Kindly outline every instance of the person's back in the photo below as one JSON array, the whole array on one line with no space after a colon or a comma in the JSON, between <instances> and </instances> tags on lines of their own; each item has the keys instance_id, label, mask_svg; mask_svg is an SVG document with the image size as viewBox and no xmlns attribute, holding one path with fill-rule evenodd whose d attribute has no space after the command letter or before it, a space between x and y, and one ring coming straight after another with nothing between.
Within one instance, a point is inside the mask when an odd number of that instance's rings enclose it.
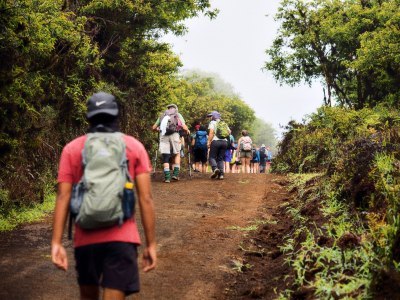
<instances>
[{"instance_id":1,"label":"person's back","mask_svg":"<svg viewBox=\"0 0 400 300\"><path fill-rule=\"evenodd\" d=\"M169 183L171 180L178 181L179 177L181 158L180 154L182 147L182 140L178 131L183 130L186 134L190 134L189 130L182 115L178 111L177 105L173 104L169 104L166 111L164 111L156 121L152 127L154 131L160 132L160 139L159 150L162 155L164 176L164 182ZM172 177L170 171L170 159L173 158L173 172Z\"/></svg>"},{"instance_id":2,"label":"person's back","mask_svg":"<svg viewBox=\"0 0 400 300\"><path fill-rule=\"evenodd\" d=\"M207 148L207 131L199 129L196 133L195 140L194 149L199 149L206 150Z\"/></svg>"},{"instance_id":3,"label":"person's back","mask_svg":"<svg viewBox=\"0 0 400 300\"><path fill-rule=\"evenodd\" d=\"M232 172L233 174L233 162L231 162L236 160L236 149L234 145L234 138L232 134L229 135L227 150L226 148L225 155L225 160L224 158L225 166L225 172L228 173Z\"/></svg>"},{"instance_id":4,"label":"person's back","mask_svg":"<svg viewBox=\"0 0 400 300\"><path fill-rule=\"evenodd\" d=\"M247 130L242 130L242 137L239 138L238 143L238 150L241 163L242 174L243 173L250 173L250 162L252 158L252 141L249 135Z\"/></svg>"},{"instance_id":5,"label":"person's back","mask_svg":"<svg viewBox=\"0 0 400 300\"><path fill-rule=\"evenodd\" d=\"M211 117L208 129L209 129L208 147L210 148L209 155L209 162L211 166L213 174L211 175L211 179L224 179L224 162L226 150L228 145L228 141L230 133L230 130L227 124L221 119L221 114L217 111L213 111L206 116Z\"/></svg>"},{"instance_id":6,"label":"person's back","mask_svg":"<svg viewBox=\"0 0 400 300\"><path fill-rule=\"evenodd\" d=\"M253 144L252 153L252 157L250 162L251 164L251 172L254 173L259 173L259 166L260 158L260 154L259 150L255 144Z\"/></svg>"},{"instance_id":7,"label":"person's back","mask_svg":"<svg viewBox=\"0 0 400 300\"><path fill-rule=\"evenodd\" d=\"M195 164L195 172L200 172L204 173L206 172L207 164L207 155L208 147L207 149L208 135L205 126L199 124L195 126L196 133L195 131L194 137L192 141L194 158Z\"/></svg>"},{"instance_id":8,"label":"person's back","mask_svg":"<svg viewBox=\"0 0 400 300\"><path fill-rule=\"evenodd\" d=\"M265 169L267 161L267 152L266 148L264 144L262 144L259 151L260 163L260 173L265 173Z\"/></svg>"},{"instance_id":9,"label":"person's back","mask_svg":"<svg viewBox=\"0 0 400 300\"><path fill-rule=\"evenodd\" d=\"M141 242L134 215L132 215L123 222L114 223L88 229L79 222L75 224L74 242L76 265L81 298L90 299L98 299L100 285L104 288L103 299L124 299L126 295L139 291L137 255L137 247ZM81 182L82 175L88 176L87 172L97 172L97 178L108 176L103 164L96 163L89 167L90 161L86 167L82 167L82 160L93 158L87 153L92 145L88 136L84 135L73 140L64 147L61 157L58 175L58 191L54 216L52 246L51 253L53 263L59 268L65 270L69 267L65 250L62 244L62 238L73 189ZM131 136L120 134L121 142L125 145L126 153L127 168L130 177L138 188L137 193L147 245L143 252L144 271L148 271L154 268L156 264L156 248L154 224L154 213L150 183L150 167L147 152L142 144ZM106 138L111 136L118 131L118 108L114 96L104 93L96 93L89 99L87 117L91 126L89 131L95 135ZM93 154L105 158L109 158L114 154L103 147ZM107 205L108 197L102 199L98 198ZM77 211L82 214L83 205ZM118 194L123 195L122 188ZM126 191L126 195L134 196ZM85 210L85 214L93 215ZM133 187L127 184L127 189ZM83 196L83 203L87 200Z\"/></svg>"}]
</instances>

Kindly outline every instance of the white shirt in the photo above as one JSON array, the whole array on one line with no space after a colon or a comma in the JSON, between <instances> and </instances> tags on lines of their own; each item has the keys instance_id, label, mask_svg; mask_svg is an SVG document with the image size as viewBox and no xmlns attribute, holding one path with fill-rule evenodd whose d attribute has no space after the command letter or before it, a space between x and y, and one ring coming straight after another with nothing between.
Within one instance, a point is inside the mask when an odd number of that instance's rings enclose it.
<instances>
[{"instance_id":1,"label":"white shirt","mask_svg":"<svg viewBox=\"0 0 400 300\"><path fill-rule=\"evenodd\" d=\"M211 129L214 131L214 135L212 141L217 140L223 140L227 141L227 139L221 139L216 136L217 123L218 123L220 119L216 120L212 120L209 124L208 128L209 130Z\"/></svg>"}]
</instances>

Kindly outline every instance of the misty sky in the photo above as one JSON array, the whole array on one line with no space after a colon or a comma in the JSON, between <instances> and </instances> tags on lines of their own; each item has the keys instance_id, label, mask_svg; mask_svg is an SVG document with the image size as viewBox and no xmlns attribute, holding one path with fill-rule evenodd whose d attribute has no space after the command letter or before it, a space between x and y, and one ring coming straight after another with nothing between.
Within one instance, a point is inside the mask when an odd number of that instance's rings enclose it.
<instances>
[{"instance_id":1,"label":"misty sky","mask_svg":"<svg viewBox=\"0 0 400 300\"><path fill-rule=\"evenodd\" d=\"M266 59L265 49L271 45L277 31L278 25L273 19L279 4L279 0L211 0L212 7L221 10L217 18L213 20L203 16L187 21L188 33L181 37L167 36L163 39L173 45L173 51L179 54L184 65L183 69L198 69L219 74L221 78L232 85L241 98L255 110L257 116L271 124L280 132L279 125L284 125L292 119L299 121L307 114L313 112L322 104L323 94L321 86L317 83L310 87L304 85L297 87L281 86L273 79L272 74L261 70Z\"/></svg>"}]
</instances>

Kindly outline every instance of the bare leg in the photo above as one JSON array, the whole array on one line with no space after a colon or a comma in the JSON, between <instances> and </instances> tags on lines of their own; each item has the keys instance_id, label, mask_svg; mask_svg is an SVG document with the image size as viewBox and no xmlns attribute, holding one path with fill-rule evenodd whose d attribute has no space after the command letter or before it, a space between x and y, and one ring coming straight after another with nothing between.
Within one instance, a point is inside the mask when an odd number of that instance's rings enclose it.
<instances>
[{"instance_id":1,"label":"bare leg","mask_svg":"<svg viewBox=\"0 0 400 300\"><path fill-rule=\"evenodd\" d=\"M97 286L81 285L80 288L80 299L83 300L98 300L99 298L99 287Z\"/></svg>"},{"instance_id":2,"label":"bare leg","mask_svg":"<svg viewBox=\"0 0 400 300\"><path fill-rule=\"evenodd\" d=\"M175 154L173 154L174 158L174 164L179 165L180 165L181 161L181 158L179 153Z\"/></svg>"},{"instance_id":3,"label":"bare leg","mask_svg":"<svg viewBox=\"0 0 400 300\"><path fill-rule=\"evenodd\" d=\"M246 173L250 173L250 160L252 159L248 158L245 158Z\"/></svg>"},{"instance_id":4,"label":"bare leg","mask_svg":"<svg viewBox=\"0 0 400 300\"><path fill-rule=\"evenodd\" d=\"M125 293L119 290L107 288L105 288L104 291L103 296L103 300L124 300L125 298Z\"/></svg>"},{"instance_id":5,"label":"bare leg","mask_svg":"<svg viewBox=\"0 0 400 300\"><path fill-rule=\"evenodd\" d=\"M229 162L225 162L225 173L230 173L230 163Z\"/></svg>"},{"instance_id":6,"label":"bare leg","mask_svg":"<svg viewBox=\"0 0 400 300\"><path fill-rule=\"evenodd\" d=\"M246 173L246 158L240 158L241 162L241 173Z\"/></svg>"}]
</instances>

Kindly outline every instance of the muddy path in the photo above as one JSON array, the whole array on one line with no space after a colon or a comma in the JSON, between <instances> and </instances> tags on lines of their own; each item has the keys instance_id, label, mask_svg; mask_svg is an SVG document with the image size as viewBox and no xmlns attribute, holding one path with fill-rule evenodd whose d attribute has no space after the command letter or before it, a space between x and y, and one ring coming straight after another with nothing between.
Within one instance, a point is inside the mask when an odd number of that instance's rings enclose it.
<instances>
[{"instance_id":1,"label":"muddy path","mask_svg":"<svg viewBox=\"0 0 400 300\"><path fill-rule=\"evenodd\" d=\"M141 274L141 293L128 299L246 299L250 298L269 299L273 296L273 287L270 282L278 283L284 271L282 258L277 248L277 242L284 231L291 225L287 222L280 222L278 226L265 228L266 238L262 247L266 249L265 255L251 255L247 258L242 246L247 245L254 240L245 229L260 219L275 220L280 218L279 205L289 198L284 189L284 177L267 174L227 174L226 179L222 181L211 181L208 176L195 173L192 179L184 178L180 181L167 184L163 183L158 173L153 179L153 191L157 218L158 266L156 270L146 274ZM78 289L75 276L72 246L67 245L71 268L66 272L55 270L50 261L51 216L43 222L26 225L14 231L0 234L0 299L78 299ZM249 272L237 266L248 262Z\"/></svg>"}]
</instances>

